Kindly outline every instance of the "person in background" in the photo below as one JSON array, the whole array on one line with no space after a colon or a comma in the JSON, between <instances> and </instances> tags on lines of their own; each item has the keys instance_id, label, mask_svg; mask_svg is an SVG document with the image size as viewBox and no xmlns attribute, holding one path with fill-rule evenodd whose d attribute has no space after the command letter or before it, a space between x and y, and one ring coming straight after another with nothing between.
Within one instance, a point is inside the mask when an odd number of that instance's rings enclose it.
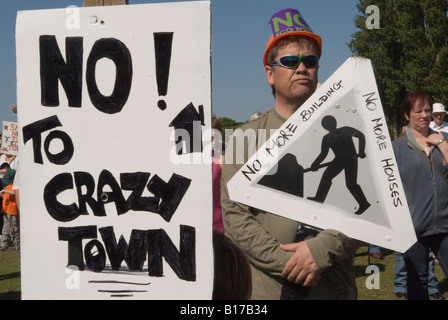
<instances>
[{"instance_id":1,"label":"person in background","mask_svg":"<svg viewBox=\"0 0 448 320\"><path fill-rule=\"evenodd\" d=\"M381 248L378 246L373 244L369 244L369 253L372 258L376 260L382 260L384 258L381 252Z\"/></svg>"},{"instance_id":2,"label":"person in background","mask_svg":"<svg viewBox=\"0 0 448 320\"><path fill-rule=\"evenodd\" d=\"M221 183L221 200L225 230L230 239L246 253L250 260L253 287L251 299L357 299L357 292L353 263L353 256L360 243L335 230L323 230L314 237L305 241L295 242L299 226L299 222L232 201L227 190L227 183L243 165L238 159L248 160L257 149L258 142L256 137L248 137L248 143L238 144L238 139L232 138L226 150L226 159L223 169ZM298 11L294 9L286 9L274 14L271 20L273 34L267 43L263 61L267 80L271 87L275 100L275 106L256 120L245 123L241 128L241 135L246 131L257 132L265 130L263 138L283 125L315 91L318 83L319 58L322 52L322 39L312 31Z\"/></svg>"},{"instance_id":3,"label":"person in background","mask_svg":"<svg viewBox=\"0 0 448 320\"><path fill-rule=\"evenodd\" d=\"M16 195L15 193L16 202L19 212L20 210L19 190L19 168L18 157L16 157L13 159L17 162L15 164L14 162L15 169L13 166L12 168L16 170L16 172L12 189L15 190ZM13 104L11 105L10 106L10 110L11 109L13 113L17 114L17 104ZM1 166L1 161L0 164Z\"/></svg>"},{"instance_id":4,"label":"person in background","mask_svg":"<svg viewBox=\"0 0 448 320\"><path fill-rule=\"evenodd\" d=\"M4 163L8 163L11 169L17 170L19 164L19 160L18 156L9 154L1 154L0 157L0 165Z\"/></svg>"},{"instance_id":5,"label":"person in background","mask_svg":"<svg viewBox=\"0 0 448 320\"><path fill-rule=\"evenodd\" d=\"M4 214L3 214L0 209L0 244L1 242L2 234L4 222ZM0 190L3 190L5 186L4 187L3 180L3 176L0 176ZM0 208L3 199L0 196Z\"/></svg>"},{"instance_id":6,"label":"person in background","mask_svg":"<svg viewBox=\"0 0 448 320\"><path fill-rule=\"evenodd\" d=\"M2 237L0 243L0 250L4 252L9 247L11 240L16 250L20 250L19 214L15 199L15 192L12 188L16 171L13 169L11 169L7 163L3 163L0 167L0 172L4 173L3 182L6 187L0 191L0 197L2 197L2 207L1 211L3 214L4 223L2 231Z\"/></svg>"},{"instance_id":7,"label":"person in background","mask_svg":"<svg viewBox=\"0 0 448 320\"><path fill-rule=\"evenodd\" d=\"M212 138L212 158L213 156L212 165L213 187L213 229L220 232L224 232L224 228L222 219L222 215L220 191L220 186L221 172L224 159L222 151L223 148L222 143L222 135L223 127L221 121L213 115L212 120L212 127L213 131Z\"/></svg>"},{"instance_id":8,"label":"person in background","mask_svg":"<svg viewBox=\"0 0 448 320\"><path fill-rule=\"evenodd\" d=\"M262 116L262 113L258 111L254 113L250 116L249 121L252 121L257 119Z\"/></svg>"},{"instance_id":9,"label":"person in background","mask_svg":"<svg viewBox=\"0 0 448 320\"><path fill-rule=\"evenodd\" d=\"M2 163L7 163L10 168L15 169L17 170L18 166L18 156L14 155L6 154L1 154L0 157L0 165L4 164ZM0 242L1 240L2 232L4 224L4 213L0 211ZM1 170L4 172L0 172L0 190L2 190L7 186L3 184L3 180L4 176L6 170ZM18 175L15 180L17 180L15 183L17 187L12 189L15 189L17 202L18 202L18 179ZM15 113L17 113L17 106L17 104L10 105L10 109ZM2 204L3 200L4 199L0 197L0 205ZM9 244L10 238L8 234L7 239L8 237L8 246ZM1 134L0 136L0 142L1 140Z\"/></svg>"},{"instance_id":10,"label":"person in background","mask_svg":"<svg viewBox=\"0 0 448 320\"><path fill-rule=\"evenodd\" d=\"M433 106L433 112L432 116L433 120L430 124L430 128L435 131L438 132L442 131L443 132L448 132L448 122L445 122L444 119L447 113L443 104L439 103L434 103Z\"/></svg>"},{"instance_id":11,"label":"person in background","mask_svg":"<svg viewBox=\"0 0 448 320\"><path fill-rule=\"evenodd\" d=\"M394 292L397 297L407 299L407 273L404 260L403 258L403 254L396 252L395 254L394 277L393 276L394 284ZM432 252L430 252L428 272L428 292L431 297L436 300L445 300L444 296L441 293L439 287L439 283L434 271L435 265L435 261L434 256Z\"/></svg>"},{"instance_id":12,"label":"person in background","mask_svg":"<svg viewBox=\"0 0 448 320\"><path fill-rule=\"evenodd\" d=\"M252 286L251 271L248 259L244 252L237 246L224 234L216 230L213 230L214 265L214 286L212 296L212 300L247 300L251 297Z\"/></svg>"},{"instance_id":13,"label":"person in background","mask_svg":"<svg viewBox=\"0 0 448 320\"><path fill-rule=\"evenodd\" d=\"M417 238L417 242L403 254L407 275L407 295L410 300L429 299L428 281L430 250L435 254L445 275L448 276L448 169L447 165L448 155L448 133L436 132L430 128L433 104L431 97L425 91L416 90L406 95L404 105L403 114L408 124L405 132L400 137L393 141L393 148L410 211Z\"/></svg>"},{"instance_id":14,"label":"person in background","mask_svg":"<svg viewBox=\"0 0 448 320\"><path fill-rule=\"evenodd\" d=\"M395 255L394 276L394 292L397 297L407 299L407 273L405 264L402 253L396 251ZM428 292L431 297L437 300L445 300L439 289L439 283L434 271L435 267L435 258L432 252L430 252L428 275ZM435 119L440 124L436 127L440 129L443 128L448 129L442 122L442 121L446 114L444 106L439 103L433 103L433 120L430 124L430 128L436 131ZM405 133L408 128L406 124L402 129L402 134Z\"/></svg>"}]
</instances>

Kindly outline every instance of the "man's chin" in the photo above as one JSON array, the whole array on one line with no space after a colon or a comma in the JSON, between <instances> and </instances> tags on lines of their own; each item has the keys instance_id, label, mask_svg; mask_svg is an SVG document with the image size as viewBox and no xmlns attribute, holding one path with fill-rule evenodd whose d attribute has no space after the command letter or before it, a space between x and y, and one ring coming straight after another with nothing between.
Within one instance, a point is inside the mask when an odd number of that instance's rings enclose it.
<instances>
[{"instance_id":1,"label":"man's chin","mask_svg":"<svg viewBox=\"0 0 448 320\"><path fill-rule=\"evenodd\" d=\"M299 106L299 107L304 103L312 96L316 89L307 87L306 88L302 88L298 94L296 96L294 100L295 100L295 104Z\"/></svg>"}]
</instances>

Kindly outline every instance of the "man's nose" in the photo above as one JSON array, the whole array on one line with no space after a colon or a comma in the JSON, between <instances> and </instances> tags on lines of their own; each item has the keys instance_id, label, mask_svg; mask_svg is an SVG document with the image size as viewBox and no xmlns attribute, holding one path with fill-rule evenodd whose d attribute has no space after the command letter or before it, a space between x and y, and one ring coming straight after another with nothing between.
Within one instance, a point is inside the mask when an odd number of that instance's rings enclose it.
<instances>
[{"instance_id":1,"label":"man's nose","mask_svg":"<svg viewBox=\"0 0 448 320\"><path fill-rule=\"evenodd\" d=\"M302 60L296 68L296 72L301 73L308 73L308 69L303 62Z\"/></svg>"}]
</instances>

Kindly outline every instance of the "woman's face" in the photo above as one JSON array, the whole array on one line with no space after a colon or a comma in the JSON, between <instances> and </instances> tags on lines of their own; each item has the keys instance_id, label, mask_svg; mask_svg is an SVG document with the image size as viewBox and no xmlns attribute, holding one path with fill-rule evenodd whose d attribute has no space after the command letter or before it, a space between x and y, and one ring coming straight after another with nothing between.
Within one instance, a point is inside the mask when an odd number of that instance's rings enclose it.
<instances>
[{"instance_id":1,"label":"woman's face","mask_svg":"<svg viewBox=\"0 0 448 320\"><path fill-rule=\"evenodd\" d=\"M405 115L405 117L408 121L411 128L419 130L419 129L423 130L427 130L431 121L432 117L432 112L431 105L427 102L422 100L418 100L413 106L411 110L409 115Z\"/></svg>"}]
</instances>

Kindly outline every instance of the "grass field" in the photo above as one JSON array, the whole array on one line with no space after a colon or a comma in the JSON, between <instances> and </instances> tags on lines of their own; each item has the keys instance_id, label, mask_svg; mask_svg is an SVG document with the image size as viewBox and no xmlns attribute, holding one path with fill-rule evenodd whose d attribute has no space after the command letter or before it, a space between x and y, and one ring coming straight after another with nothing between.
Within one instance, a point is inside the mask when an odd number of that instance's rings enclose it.
<instances>
[{"instance_id":1,"label":"grass field","mask_svg":"<svg viewBox=\"0 0 448 320\"><path fill-rule=\"evenodd\" d=\"M387 250L383 250L383 259L380 260L369 259L368 248L369 247L365 246L360 248L357 252L355 260L355 271L359 297L359 300L401 300L395 296L394 291L393 274L394 276L395 253ZM379 289L368 289L366 282L371 274L366 272L370 260L370 265L376 265L380 271L379 278ZM445 277L439 265L437 263L435 269L436 276L439 281L439 287L440 291L445 298L448 299L448 281Z\"/></svg>"},{"instance_id":2,"label":"grass field","mask_svg":"<svg viewBox=\"0 0 448 320\"><path fill-rule=\"evenodd\" d=\"M400 300L395 295L393 289L393 278L395 253L385 250L383 253L384 259L378 260L369 259L368 251L368 247L364 246L358 250L355 259L355 268L357 283L359 294L359 300ZM0 300L20 300L20 252L9 247L8 251L0 252ZM379 289L369 289L365 282L371 283L372 276L371 272L366 273L368 264L377 266L380 272L377 278L379 281ZM444 297L448 300L448 281L444 276L439 265L436 265L436 275L439 281L439 288Z\"/></svg>"},{"instance_id":3,"label":"grass field","mask_svg":"<svg viewBox=\"0 0 448 320\"><path fill-rule=\"evenodd\" d=\"M20 292L21 285L20 280L20 251L14 250L11 246L7 251L0 251L0 300L19 300L21 295Z\"/></svg>"}]
</instances>

